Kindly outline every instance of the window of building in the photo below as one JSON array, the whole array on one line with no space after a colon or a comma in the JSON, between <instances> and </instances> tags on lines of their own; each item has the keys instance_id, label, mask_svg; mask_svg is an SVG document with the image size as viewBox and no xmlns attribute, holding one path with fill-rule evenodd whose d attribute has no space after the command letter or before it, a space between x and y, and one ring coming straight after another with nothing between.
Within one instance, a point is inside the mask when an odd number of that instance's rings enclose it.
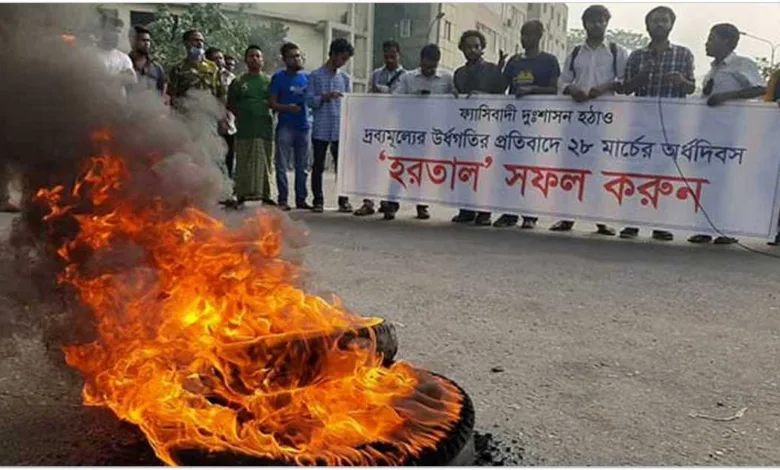
<instances>
[{"instance_id":1,"label":"window of building","mask_svg":"<svg viewBox=\"0 0 780 470\"><path fill-rule=\"evenodd\" d=\"M411 19L402 19L399 23L399 37L404 38L411 37Z\"/></svg>"},{"instance_id":2,"label":"window of building","mask_svg":"<svg viewBox=\"0 0 780 470\"><path fill-rule=\"evenodd\" d=\"M444 24L443 37L445 40L452 41L452 24L450 21L446 20L445 19Z\"/></svg>"}]
</instances>

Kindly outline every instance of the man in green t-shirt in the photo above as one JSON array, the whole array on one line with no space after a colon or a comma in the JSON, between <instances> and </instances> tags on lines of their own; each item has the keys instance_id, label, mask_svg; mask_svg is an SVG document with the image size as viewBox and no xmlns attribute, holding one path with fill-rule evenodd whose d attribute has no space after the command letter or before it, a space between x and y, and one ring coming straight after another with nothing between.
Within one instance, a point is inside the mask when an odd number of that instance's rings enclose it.
<instances>
[{"instance_id":1,"label":"man in green t-shirt","mask_svg":"<svg viewBox=\"0 0 780 470\"><path fill-rule=\"evenodd\" d=\"M271 195L271 173L273 153L273 123L268 101L269 95L270 78L262 72L263 64L263 55L259 46L251 45L246 49L244 57L248 71L232 82L229 88L227 108L236 116L235 170L234 175L236 202L239 207L247 200L262 200L265 204L274 205Z\"/></svg>"}]
</instances>

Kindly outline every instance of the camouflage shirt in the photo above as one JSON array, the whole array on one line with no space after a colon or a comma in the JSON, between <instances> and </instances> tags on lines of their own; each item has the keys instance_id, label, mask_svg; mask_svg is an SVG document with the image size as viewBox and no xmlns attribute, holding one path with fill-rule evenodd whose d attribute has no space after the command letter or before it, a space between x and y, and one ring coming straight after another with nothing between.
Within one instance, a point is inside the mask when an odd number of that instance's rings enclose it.
<instances>
[{"instance_id":1,"label":"camouflage shirt","mask_svg":"<svg viewBox=\"0 0 780 470\"><path fill-rule=\"evenodd\" d=\"M226 88L222 82L218 66L212 62L204 59L195 63L185 60L172 67L169 73L169 79L168 92L172 99L173 106L176 106L177 99L184 97L190 89L206 90L210 91L214 96L223 101L226 99Z\"/></svg>"}]
</instances>

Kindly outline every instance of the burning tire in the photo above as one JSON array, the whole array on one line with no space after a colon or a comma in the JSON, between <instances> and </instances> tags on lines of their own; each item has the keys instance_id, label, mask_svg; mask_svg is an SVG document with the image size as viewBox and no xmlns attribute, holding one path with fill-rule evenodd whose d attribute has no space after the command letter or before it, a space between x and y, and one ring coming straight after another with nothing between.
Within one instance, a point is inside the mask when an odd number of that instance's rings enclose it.
<instances>
[{"instance_id":1,"label":"burning tire","mask_svg":"<svg viewBox=\"0 0 780 470\"><path fill-rule=\"evenodd\" d=\"M339 344L342 348L354 341L370 341L371 336L374 336L376 343L376 351L382 354L384 359L384 364L388 365L392 363L398 351L398 343L396 331L394 325L382 319L382 322L374 326L361 329L354 333L348 333L343 335Z\"/></svg>"},{"instance_id":2,"label":"burning tire","mask_svg":"<svg viewBox=\"0 0 780 470\"><path fill-rule=\"evenodd\" d=\"M472 465L474 456L473 432L475 420L475 414L472 402L464 390L451 380L437 374L422 372L432 376L456 390L461 400L461 406L457 419L435 445L424 449L417 456L409 456L399 462L393 462L390 456L396 456L407 443L371 443L355 449L372 455L375 464L384 465L396 463L405 466L440 466L444 465L461 466ZM302 464L291 459L279 459L254 456L226 451L210 452L204 449L190 449L183 448L170 451L178 465L195 466L294 466ZM324 460L315 459L305 465L328 465L332 463ZM338 465L361 465L365 462L352 462L343 459ZM428 395L429 391L424 391L429 400L437 394ZM387 461L383 460L382 456L387 456Z\"/></svg>"}]
</instances>

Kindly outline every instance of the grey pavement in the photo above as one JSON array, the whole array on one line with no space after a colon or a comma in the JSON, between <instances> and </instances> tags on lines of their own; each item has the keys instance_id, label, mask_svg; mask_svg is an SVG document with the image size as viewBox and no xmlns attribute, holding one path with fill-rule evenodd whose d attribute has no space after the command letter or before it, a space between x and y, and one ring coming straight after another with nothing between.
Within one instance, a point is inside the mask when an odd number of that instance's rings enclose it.
<instances>
[{"instance_id":1,"label":"grey pavement","mask_svg":"<svg viewBox=\"0 0 780 470\"><path fill-rule=\"evenodd\" d=\"M528 463L555 465L777 465L780 461L780 378L778 347L780 336L780 260L749 253L737 247L691 246L680 236L676 242L629 241L590 235L591 223L580 223L576 232L556 235L543 229L528 231L456 226L449 222L453 209L434 207L432 221L413 220L414 206L407 204L393 222L336 213L289 213L312 231L305 255L314 292L336 292L353 311L385 317L398 325L400 358L455 379L475 401L478 429L521 442ZM138 435L113 421L109 413L85 409L78 404L78 380L49 366L37 340L5 341L0 363L0 464L57 464L143 463L153 461L148 452L137 451ZM756 240L750 246L780 255ZM328 204L335 205L331 176ZM541 219L540 228L553 221Z\"/></svg>"}]
</instances>

